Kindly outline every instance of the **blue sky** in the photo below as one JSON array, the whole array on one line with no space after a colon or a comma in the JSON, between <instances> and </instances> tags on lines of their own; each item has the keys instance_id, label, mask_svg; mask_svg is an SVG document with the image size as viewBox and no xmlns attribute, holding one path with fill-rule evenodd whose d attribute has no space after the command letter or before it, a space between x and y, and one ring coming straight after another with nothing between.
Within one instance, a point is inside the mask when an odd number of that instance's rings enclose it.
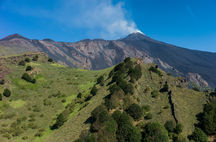
<instances>
[{"instance_id":1,"label":"blue sky","mask_svg":"<svg viewBox=\"0 0 216 142\"><path fill-rule=\"evenodd\" d=\"M199 50L216 52L216 0L0 0L0 39L10 34L17 33L32 39L39 39L50 38L57 41L77 41L82 39L91 38L118 39L138 30L155 39L177 45L182 47Z\"/></svg>"}]
</instances>

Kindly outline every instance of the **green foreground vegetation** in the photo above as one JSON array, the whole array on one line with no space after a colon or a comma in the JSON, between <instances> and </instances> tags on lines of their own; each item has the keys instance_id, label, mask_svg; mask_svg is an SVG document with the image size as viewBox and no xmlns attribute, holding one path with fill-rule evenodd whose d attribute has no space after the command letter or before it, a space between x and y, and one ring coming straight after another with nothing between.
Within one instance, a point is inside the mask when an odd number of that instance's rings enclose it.
<instances>
[{"instance_id":1,"label":"green foreground vegetation","mask_svg":"<svg viewBox=\"0 0 216 142\"><path fill-rule=\"evenodd\" d=\"M29 53L31 54L9 57L4 60L0 60L1 64L9 70L7 75L0 82L0 141L7 142L7 141L16 142L27 141L32 142L69 142L73 141L82 142L116 142L142 142L170 142L168 141L181 142L194 141L201 142L214 141L214 135L216 131L216 118L215 93L195 91L187 88L187 82L181 77L173 77L160 70L157 65L151 64L144 64L141 60L126 58L123 63L118 64L114 67L103 70L95 71L91 71L66 67L55 63L52 59L43 54Z\"/></svg>"}]
</instances>

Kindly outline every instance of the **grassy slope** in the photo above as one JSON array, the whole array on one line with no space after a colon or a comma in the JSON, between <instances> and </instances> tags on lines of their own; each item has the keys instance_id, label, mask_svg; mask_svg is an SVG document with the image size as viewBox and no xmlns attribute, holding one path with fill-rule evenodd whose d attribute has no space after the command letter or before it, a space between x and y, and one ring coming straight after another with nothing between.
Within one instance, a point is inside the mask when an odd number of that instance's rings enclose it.
<instances>
[{"instance_id":1,"label":"grassy slope","mask_svg":"<svg viewBox=\"0 0 216 142\"><path fill-rule=\"evenodd\" d=\"M1 114L7 115L12 113L17 115L10 119L1 119L0 122L1 129L8 128L11 123L22 116L26 116L28 119L21 123L21 125L28 124L29 116L34 113L36 121L32 122L38 126L37 130L31 129L27 130L19 136L10 139L9 141L22 141L22 136L28 136L27 141L33 141L38 142L42 141L55 142L59 142L72 141L78 138L81 131L89 128L89 125L84 123L90 115L91 111L102 102L104 96L108 95L107 87L106 85L110 80L106 80L104 87L99 87L99 93L90 100L88 105L82 109L79 105L75 108L74 113L71 114L69 119L60 129L53 131L49 130L49 127L56 115L62 111L66 105L76 98L77 93L81 92L86 95L88 95L91 87L95 84L95 81L98 76L104 74L108 74L111 68L99 71L89 71L69 68L56 64L46 63L47 57L42 56L38 62L32 62L30 63L39 73L35 75L37 82L35 85L28 83L20 79L20 78L26 68L15 65L9 65L9 67L13 72L8 76L6 80L10 80L10 83L0 87L0 92L2 92L2 88L7 86L12 90L13 94L9 99L4 99L4 101L0 103L0 110ZM164 73L162 78L155 74L148 71L150 64L141 65L143 74L141 79L137 83L137 89L136 93L139 97L141 105L150 105L151 107L150 113L153 113L153 119L149 120L144 120L144 123L151 121L158 121L162 123L173 118L170 107L167 93L159 93L158 98L152 98L151 93L154 90L159 91L165 81L167 81L173 93L172 97L175 109L176 117L184 126L183 134L186 135L192 132L194 123L196 122L196 114L202 111L202 105L206 101L205 94L188 89L176 87L177 82L179 82L179 79L168 76ZM45 130L42 137L34 137L35 133L41 128ZM57 92L61 90L61 94L65 94L65 97L58 98L51 96ZM50 106L44 106L44 99L50 100L51 104ZM35 105L40 108L40 112L34 112L33 110ZM5 141L8 139L4 139L0 134L0 141ZM66 99L65 103L60 102L62 99ZM45 116L40 117L41 113ZM168 106L168 109L164 108Z\"/></svg>"},{"instance_id":2,"label":"grassy slope","mask_svg":"<svg viewBox=\"0 0 216 142\"><path fill-rule=\"evenodd\" d=\"M200 113L202 110L203 106L206 102L206 97L205 93L199 92L185 88L179 87L178 88L176 84L178 84L180 78L174 78L170 76L166 75L163 71L163 77L159 77L157 74L148 72L148 68L152 65L148 64L150 65L144 65L143 68L143 75L141 79L139 80L138 85L138 92L141 104L143 105L147 105L151 106L150 114L151 112L153 116L153 119L149 121L158 121L162 123L163 124L168 120L174 120L174 119L171 113L171 108L169 103L168 94L167 92L163 93L159 92L159 96L157 98L153 98L150 93L154 90L155 90L159 91L165 81L167 81L169 85L169 90L173 91L172 92L172 100L174 105L175 113L176 116L178 121L184 126L182 135L186 136L190 134L191 134L194 128L194 123L198 122L197 121L196 118L196 114ZM170 108L165 108L168 106ZM184 86L184 83L181 84Z\"/></svg>"},{"instance_id":3,"label":"grassy slope","mask_svg":"<svg viewBox=\"0 0 216 142\"><path fill-rule=\"evenodd\" d=\"M81 91L84 95L88 95L91 88L95 83L96 79L99 75L104 74L107 70L99 71L89 71L77 69L68 68L63 66L52 63L47 63L47 57L43 56L39 56L39 61L35 62L27 63L34 67L33 73L35 78L37 79L37 84L32 84L27 82L21 79L22 74L25 72L25 67L14 64L4 64L9 67L11 71L10 75L6 79L7 83L3 86L0 87L0 92L2 92L4 87L10 88L12 94L10 98L3 98L3 100L0 104L0 111L3 117L4 116L16 115L8 119L0 118L0 130L5 131L9 130L10 126L13 122L16 122L17 118L21 118L26 117L27 119L19 124L20 128L22 126L27 127L30 121L38 127L35 129L28 128L25 132L16 137L11 137L10 141L23 141L22 138L26 136L29 138L25 141L42 141L52 133L49 129L50 124L52 123L57 114L63 110L66 105L75 99L77 94ZM44 131L44 136L35 139L34 135L40 129ZM59 93L58 91L65 96L57 98L51 95ZM0 136L0 141L8 141L1 134ZM48 105L44 105L44 100L46 99L52 104ZM33 114L35 120L30 120L30 118ZM64 99L67 101L64 103L60 102ZM71 119L76 114L75 113L71 115ZM75 111L79 109L78 105Z\"/></svg>"}]
</instances>

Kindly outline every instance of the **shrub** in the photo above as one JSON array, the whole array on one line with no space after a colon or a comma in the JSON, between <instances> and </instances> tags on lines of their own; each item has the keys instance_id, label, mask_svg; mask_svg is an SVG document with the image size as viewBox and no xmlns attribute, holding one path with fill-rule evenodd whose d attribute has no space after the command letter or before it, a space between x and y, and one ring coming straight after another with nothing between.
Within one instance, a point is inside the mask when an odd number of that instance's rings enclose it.
<instances>
[{"instance_id":1,"label":"shrub","mask_svg":"<svg viewBox=\"0 0 216 142\"><path fill-rule=\"evenodd\" d=\"M69 111L67 110L64 111L58 115L56 119L56 123L52 126L51 125L51 130L57 129L63 125L64 123L65 122L66 122L69 115Z\"/></svg>"},{"instance_id":2,"label":"shrub","mask_svg":"<svg viewBox=\"0 0 216 142\"><path fill-rule=\"evenodd\" d=\"M157 98L159 94L159 92L155 90L151 92L151 96L154 98Z\"/></svg>"},{"instance_id":3,"label":"shrub","mask_svg":"<svg viewBox=\"0 0 216 142\"><path fill-rule=\"evenodd\" d=\"M132 60L130 59L132 58L128 57L124 59L124 62L127 63L128 62Z\"/></svg>"},{"instance_id":4,"label":"shrub","mask_svg":"<svg viewBox=\"0 0 216 142\"><path fill-rule=\"evenodd\" d=\"M108 121L109 117L108 111L106 110L101 111L98 115L98 118L100 122L100 123L104 123L104 122Z\"/></svg>"},{"instance_id":5,"label":"shrub","mask_svg":"<svg viewBox=\"0 0 216 142\"><path fill-rule=\"evenodd\" d=\"M196 142L207 142L208 141L207 136L201 129L196 127L194 131L191 136L191 140L192 139Z\"/></svg>"},{"instance_id":6,"label":"shrub","mask_svg":"<svg viewBox=\"0 0 216 142\"><path fill-rule=\"evenodd\" d=\"M200 121L200 123L199 124L203 131L207 134L214 134L216 131L216 118L215 120L216 116L216 103L212 102L209 103L204 106L204 110L202 114L201 114L199 119Z\"/></svg>"},{"instance_id":7,"label":"shrub","mask_svg":"<svg viewBox=\"0 0 216 142\"><path fill-rule=\"evenodd\" d=\"M0 101L2 101L2 94L0 92Z\"/></svg>"},{"instance_id":8,"label":"shrub","mask_svg":"<svg viewBox=\"0 0 216 142\"><path fill-rule=\"evenodd\" d=\"M82 97L82 93L79 93L77 96L77 98L81 98Z\"/></svg>"},{"instance_id":9,"label":"shrub","mask_svg":"<svg viewBox=\"0 0 216 142\"><path fill-rule=\"evenodd\" d=\"M163 87L163 88L160 89L160 92L168 92L169 87L167 83L168 82L166 82Z\"/></svg>"},{"instance_id":10,"label":"shrub","mask_svg":"<svg viewBox=\"0 0 216 142\"><path fill-rule=\"evenodd\" d=\"M140 142L141 140L141 134L139 130L135 127L132 124L128 115L127 114L123 112L120 116L118 122L117 120L118 126L117 134L116 138L117 136L118 141L123 141L136 142Z\"/></svg>"},{"instance_id":11,"label":"shrub","mask_svg":"<svg viewBox=\"0 0 216 142\"><path fill-rule=\"evenodd\" d=\"M38 61L38 57L39 59L38 55L35 55L32 60L34 61Z\"/></svg>"},{"instance_id":12,"label":"shrub","mask_svg":"<svg viewBox=\"0 0 216 142\"><path fill-rule=\"evenodd\" d=\"M96 95L98 90L95 84L93 87L94 88L92 88L90 93L94 96Z\"/></svg>"},{"instance_id":13,"label":"shrub","mask_svg":"<svg viewBox=\"0 0 216 142\"><path fill-rule=\"evenodd\" d=\"M25 66L26 65L25 61L21 60L23 61L20 61L18 65Z\"/></svg>"},{"instance_id":14,"label":"shrub","mask_svg":"<svg viewBox=\"0 0 216 142\"><path fill-rule=\"evenodd\" d=\"M25 62L30 62L30 58L25 58Z\"/></svg>"},{"instance_id":15,"label":"shrub","mask_svg":"<svg viewBox=\"0 0 216 142\"><path fill-rule=\"evenodd\" d=\"M142 111L141 107L137 104L132 104L132 106L131 104L127 110L127 112L132 118L133 116L134 120L139 120L140 119L142 115Z\"/></svg>"},{"instance_id":16,"label":"shrub","mask_svg":"<svg viewBox=\"0 0 216 142\"><path fill-rule=\"evenodd\" d=\"M53 62L53 60L54 59L50 58L49 57L48 62Z\"/></svg>"},{"instance_id":17,"label":"shrub","mask_svg":"<svg viewBox=\"0 0 216 142\"><path fill-rule=\"evenodd\" d=\"M101 84L99 85L103 86L104 78L104 76L100 76L97 80L97 84Z\"/></svg>"},{"instance_id":18,"label":"shrub","mask_svg":"<svg viewBox=\"0 0 216 142\"><path fill-rule=\"evenodd\" d=\"M153 67L151 66L149 69L149 71L153 72L159 75L160 76L162 76L161 71L160 73L160 69L159 71L157 66Z\"/></svg>"},{"instance_id":19,"label":"shrub","mask_svg":"<svg viewBox=\"0 0 216 142\"><path fill-rule=\"evenodd\" d=\"M109 89L110 93L113 94L113 93L118 91L122 89L117 85L115 84L109 87Z\"/></svg>"},{"instance_id":20,"label":"shrub","mask_svg":"<svg viewBox=\"0 0 216 142\"><path fill-rule=\"evenodd\" d=\"M145 112L151 111L150 110L150 106L148 105L143 105L142 107L142 111Z\"/></svg>"},{"instance_id":21,"label":"shrub","mask_svg":"<svg viewBox=\"0 0 216 142\"><path fill-rule=\"evenodd\" d=\"M169 132L173 132L176 126L175 122L172 120L168 120L170 121L166 121L166 124L165 122L164 126L167 130Z\"/></svg>"},{"instance_id":22,"label":"shrub","mask_svg":"<svg viewBox=\"0 0 216 142\"><path fill-rule=\"evenodd\" d=\"M148 120L151 119L153 118L151 117L153 117L151 113L147 113L144 118Z\"/></svg>"},{"instance_id":23,"label":"shrub","mask_svg":"<svg viewBox=\"0 0 216 142\"><path fill-rule=\"evenodd\" d=\"M129 71L129 74L132 80L134 79L137 80L140 78L141 78L142 74L141 70L141 66L140 65L136 65L134 69L131 68Z\"/></svg>"},{"instance_id":24,"label":"shrub","mask_svg":"<svg viewBox=\"0 0 216 142\"><path fill-rule=\"evenodd\" d=\"M118 110L116 110L112 115L112 117L116 120L114 121L119 122L120 116L121 116L121 112Z\"/></svg>"},{"instance_id":25,"label":"shrub","mask_svg":"<svg viewBox=\"0 0 216 142\"><path fill-rule=\"evenodd\" d=\"M144 142L148 142L154 140L154 142L168 142L169 140L168 132L167 131L163 126L156 122L152 122L154 123L147 123L143 128L143 140Z\"/></svg>"},{"instance_id":26,"label":"shrub","mask_svg":"<svg viewBox=\"0 0 216 142\"><path fill-rule=\"evenodd\" d=\"M4 90L3 95L6 97L10 97L11 93L11 91L7 88L5 89Z\"/></svg>"},{"instance_id":27,"label":"shrub","mask_svg":"<svg viewBox=\"0 0 216 142\"><path fill-rule=\"evenodd\" d=\"M179 134L181 133L183 129L183 125L179 123L176 125L175 131L178 135Z\"/></svg>"},{"instance_id":28,"label":"shrub","mask_svg":"<svg viewBox=\"0 0 216 142\"><path fill-rule=\"evenodd\" d=\"M31 78L31 77L28 73L24 73L21 78L24 80L27 80L25 81L30 82L34 84L35 82L36 84L36 80Z\"/></svg>"},{"instance_id":29,"label":"shrub","mask_svg":"<svg viewBox=\"0 0 216 142\"><path fill-rule=\"evenodd\" d=\"M114 70L113 70L111 71L110 71L109 75L108 75L110 79L114 74Z\"/></svg>"},{"instance_id":30,"label":"shrub","mask_svg":"<svg viewBox=\"0 0 216 142\"><path fill-rule=\"evenodd\" d=\"M0 85L4 85L5 84L5 80L3 79L1 80L0 81Z\"/></svg>"},{"instance_id":31,"label":"shrub","mask_svg":"<svg viewBox=\"0 0 216 142\"><path fill-rule=\"evenodd\" d=\"M26 69L26 71L31 71L33 68L31 66L27 66Z\"/></svg>"}]
</instances>

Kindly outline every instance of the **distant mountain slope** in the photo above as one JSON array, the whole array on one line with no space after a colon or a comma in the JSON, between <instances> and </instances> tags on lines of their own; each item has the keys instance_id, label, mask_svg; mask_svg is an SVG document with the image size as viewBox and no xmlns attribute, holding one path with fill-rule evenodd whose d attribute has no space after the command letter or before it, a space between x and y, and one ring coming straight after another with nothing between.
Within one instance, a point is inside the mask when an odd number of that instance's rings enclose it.
<instances>
[{"instance_id":1,"label":"distant mountain slope","mask_svg":"<svg viewBox=\"0 0 216 142\"><path fill-rule=\"evenodd\" d=\"M157 41L146 36L140 33L133 33L122 39L116 40L105 40L101 39L89 40L84 40L77 42L56 42L50 39L38 40L34 40L28 39L17 34L11 35L7 37L0 40L0 56L4 56L22 53L32 51L41 51L46 53L56 61L62 64L74 67L97 70L106 68L121 62L126 57L137 57L142 58L145 62L150 63L154 62L161 68L165 71L174 75L180 75L185 77L189 80L194 82L202 86L216 87L216 54L214 53L191 50L175 46L165 43Z\"/></svg>"}]
</instances>

